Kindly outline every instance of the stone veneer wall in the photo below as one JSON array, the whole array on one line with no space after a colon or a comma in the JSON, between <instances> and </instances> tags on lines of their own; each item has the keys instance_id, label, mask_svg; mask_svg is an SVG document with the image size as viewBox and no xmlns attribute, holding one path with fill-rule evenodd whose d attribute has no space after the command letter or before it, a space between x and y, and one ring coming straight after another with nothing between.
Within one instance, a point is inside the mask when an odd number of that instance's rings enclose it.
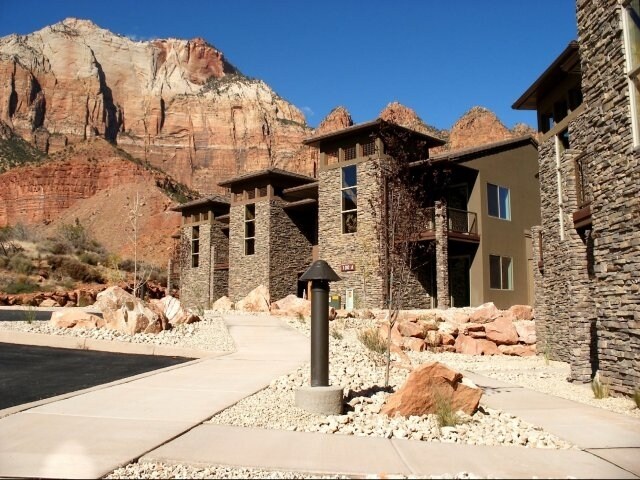
<instances>
[{"instance_id":1,"label":"stone veneer wall","mask_svg":"<svg viewBox=\"0 0 640 480\"><path fill-rule=\"evenodd\" d=\"M244 255L244 232L245 204L234 205L230 206L229 241L229 298L235 302L241 300L251 291L259 285L263 285L268 288L270 284L269 271L270 239L269 231L270 223L270 203L266 198L255 201L255 253L251 255Z\"/></svg>"},{"instance_id":2,"label":"stone veneer wall","mask_svg":"<svg viewBox=\"0 0 640 480\"><path fill-rule=\"evenodd\" d=\"M532 230L534 249L534 278L536 293L536 325L538 336L538 350L556 359L568 362L571 366L571 379L585 382L591 379L592 373L590 348L591 338L591 324L595 320L591 286L587 265L587 251L585 243L574 227L572 213L578 209L576 195L575 172L575 159L580 153L574 150L567 150L562 154L560 164L564 239L561 239L560 213L558 199L555 136L539 145L539 167L541 198L541 212L543 239L543 273L537 267L540 247L537 227ZM569 137L573 138L578 120L569 124Z\"/></svg>"},{"instance_id":3,"label":"stone veneer wall","mask_svg":"<svg viewBox=\"0 0 640 480\"><path fill-rule=\"evenodd\" d=\"M341 294L343 304L345 301L346 289L353 288L355 296L355 307L382 307L384 299L383 290L383 281L380 271L380 247L376 226L376 217L369 203L378 197L379 193L375 160L357 163L358 202L357 219L357 232L353 234L342 234L341 203L341 168L323 169L319 173L318 228L318 239L319 259L327 261L343 280L331 283L331 294ZM341 264L355 264L355 272L341 272ZM366 282L366 306L363 284L363 278Z\"/></svg>"},{"instance_id":4,"label":"stone veneer wall","mask_svg":"<svg viewBox=\"0 0 640 480\"><path fill-rule=\"evenodd\" d=\"M180 260L181 280L181 287L180 291L181 301L189 308L208 308L212 302L223 296L228 295L228 272L224 270L214 270L213 264L226 262L228 255L228 240L222 230L224 224L215 221L211 222L201 222L181 226L181 256ZM199 265L196 269L191 266L191 243L192 227L198 225L200 228Z\"/></svg>"},{"instance_id":5,"label":"stone veneer wall","mask_svg":"<svg viewBox=\"0 0 640 480\"><path fill-rule=\"evenodd\" d=\"M596 283L594 293L597 317L597 352L600 371L616 391L630 393L640 385L640 267L640 154L633 146L630 110L629 89L627 82L620 8L617 0L579 0L577 4L579 45L582 62L582 86L586 109L581 118L580 131L576 133L578 148L589 154L586 168L593 182L592 218L593 222L594 266Z\"/></svg>"},{"instance_id":6,"label":"stone veneer wall","mask_svg":"<svg viewBox=\"0 0 640 480\"><path fill-rule=\"evenodd\" d=\"M269 282L268 286L272 301L276 301L288 295L297 293L298 274L304 273L311 263L312 259L312 247L311 243L296 224L293 217L282 208L285 202L278 198L270 200L270 247Z\"/></svg>"}]
</instances>

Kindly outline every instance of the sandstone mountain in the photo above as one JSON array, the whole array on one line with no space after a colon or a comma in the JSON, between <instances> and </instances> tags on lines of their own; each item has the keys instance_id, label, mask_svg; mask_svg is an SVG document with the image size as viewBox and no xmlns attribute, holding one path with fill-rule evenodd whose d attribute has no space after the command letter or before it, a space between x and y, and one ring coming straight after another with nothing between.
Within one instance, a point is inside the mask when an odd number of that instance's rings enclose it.
<instances>
[{"instance_id":1,"label":"sandstone mountain","mask_svg":"<svg viewBox=\"0 0 640 480\"><path fill-rule=\"evenodd\" d=\"M199 38L188 41L172 39L137 42L102 29L89 21L70 18L25 36L11 35L0 39L0 119L9 125L13 131L45 152L54 152L67 145L95 137L102 137L116 144L132 155L162 169L179 181L204 193L218 192L217 182L230 176L269 166L312 172L302 154L301 140L312 132L299 109L278 96L264 82L246 78L226 60L221 52Z\"/></svg>"},{"instance_id":2,"label":"sandstone mountain","mask_svg":"<svg viewBox=\"0 0 640 480\"><path fill-rule=\"evenodd\" d=\"M221 191L217 184L221 179L272 166L311 175L315 172L315 150L301 144L304 138L354 125L350 113L343 107L334 108L315 130L308 126L300 109L281 98L262 81L245 77L214 47L202 39L185 40L169 39L139 42L112 33L88 21L71 18L28 35L11 35L0 39L0 227L20 222L43 227L45 235L64 223L72 223L77 219L107 248L126 256L131 248L123 233L127 204L135 193L143 191L142 256L160 265L166 264L170 248L170 237L179 224L179 215L168 210L173 201ZM471 108L448 132L426 124L412 109L393 101L380 112L380 118L449 140L440 150L464 148L532 133L525 124L508 130L492 112L482 107Z\"/></svg>"}]
</instances>

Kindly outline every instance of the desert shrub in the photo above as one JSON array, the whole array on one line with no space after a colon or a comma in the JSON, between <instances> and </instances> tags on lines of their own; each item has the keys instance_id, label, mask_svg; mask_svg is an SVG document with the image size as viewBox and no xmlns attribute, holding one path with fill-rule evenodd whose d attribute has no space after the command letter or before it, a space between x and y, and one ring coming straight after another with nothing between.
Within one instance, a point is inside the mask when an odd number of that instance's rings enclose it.
<instances>
[{"instance_id":1,"label":"desert shrub","mask_svg":"<svg viewBox=\"0 0 640 480\"><path fill-rule=\"evenodd\" d=\"M31 274L33 270L33 264L31 260L25 256L21 254L15 254L9 259L8 264L9 269L15 272L20 274L27 275Z\"/></svg>"},{"instance_id":2,"label":"desert shrub","mask_svg":"<svg viewBox=\"0 0 640 480\"><path fill-rule=\"evenodd\" d=\"M387 348L387 344L385 340L380 335L378 330L374 329L368 329L358 332L358 338L363 345L370 350L375 353L381 354L385 353Z\"/></svg>"},{"instance_id":3,"label":"desert shrub","mask_svg":"<svg viewBox=\"0 0 640 480\"><path fill-rule=\"evenodd\" d=\"M8 283L4 288L5 293L10 294L15 294L30 293L35 292L40 290L39 285L28 278L23 276L19 278Z\"/></svg>"},{"instance_id":4,"label":"desert shrub","mask_svg":"<svg viewBox=\"0 0 640 480\"><path fill-rule=\"evenodd\" d=\"M133 272L135 268L135 262L131 259L124 259L122 260L117 263L118 269L123 270L129 272Z\"/></svg>"},{"instance_id":5,"label":"desert shrub","mask_svg":"<svg viewBox=\"0 0 640 480\"><path fill-rule=\"evenodd\" d=\"M609 397L610 390L608 385L600 376L598 372L591 382L591 387L593 392L596 399L603 399Z\"/></svg>"},{"instance_id":6,"label":"desert shrub","mask_svg":"<svg viewBox=\"0 0 640 480\"><path fill-rule=\"evenodd\" d=\"M450 426L455 426L460 422L460 418L454 410L451 398L438 391L434 394L435 406L435 414L439 427Z\"/></svg>"},{"instance_id":7,"label":"desert shrub","mask_svg":"<svg viewBox=\"0 0 640 480\"><path fill-rule=\"evenodd\" d=\"M331 336L335 339L337 340L341 340L343 339L343 335L341 331L336 328L332 328L330 331Z\"/></svg>"},{"instance_id":8,"label":"desert shrub","mask_svg":"<svg viewBox=\"0 0 640 480\"><path fill-rule=\"evenodd\" d=\"M79 261L74 258L60 255L55 255L47 258L48 262L52 268L53 272L62 277L69 277L74 280L85 282L91 282L104 283L104 279L98 270Z\"/></svg>"},{"instance_id":9,"label":"desert shrub","mask_svg":"<svg viewBox=\"0 0 640 480\"><path fill-rule=\"evenodd\" d=\"M93 251L86 251L78 255L78 259L82 262L89 265L95 266L99 264L105 264L107 260L107 256L105 254L101 254Z\"/></svg>"},{"instance_id":10,"label":"desert shrub","mask_svg":"<svg viewBox=\"0 0 640 480\"><path fill-rule=\"evenodd\" d=\"M56 239L59 242L68 244L74 252L79 254L85 252L105 253L104 248L90 236L89 232L84 228L77 218L76 219L74 224L64 224L59 227L57 232Z\"/></svg>"},{"instance_id":11,"label":"desert shrub","mask_svg":"<svg viewBox=\"0 0 640 480\"><path fill-rule=\"evenodd\" d=\"M640 387L639 387L635 389L634 392L632 396L635 403L636 404L636 408L640 409Z\"/></svg>"},{"instance_id":12,"label":"desert shrub","mask_svg":"<svg viewBox=\"0 0 640 480\"><path fill-rule=\"evenodd\" d=\"M0 268L7 268L9 263L9 258L5 256L1 256L0 254Z\"/></svg>"}]
</instances>

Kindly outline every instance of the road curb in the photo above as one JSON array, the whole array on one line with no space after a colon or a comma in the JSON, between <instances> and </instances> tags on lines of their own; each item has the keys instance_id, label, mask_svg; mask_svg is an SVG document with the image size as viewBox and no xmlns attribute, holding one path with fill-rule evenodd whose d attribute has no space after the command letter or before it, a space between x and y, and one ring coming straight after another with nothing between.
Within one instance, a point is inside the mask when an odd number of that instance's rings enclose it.
<instances>
[{"instance_id":1,"label":"road curb","mask_svg":"<svg viewBox=\"0 0 640 480\"><path fill-rule=\"evenodd\" d=\"M10 330L0 330L0 343L9 343L13 344L82 350L129 354L186 357L199 359L224 355L232 352L223 353L210 351L167 346L163 345L143 344L78 337L25 332Z\"/></svg>"}]
</instances>

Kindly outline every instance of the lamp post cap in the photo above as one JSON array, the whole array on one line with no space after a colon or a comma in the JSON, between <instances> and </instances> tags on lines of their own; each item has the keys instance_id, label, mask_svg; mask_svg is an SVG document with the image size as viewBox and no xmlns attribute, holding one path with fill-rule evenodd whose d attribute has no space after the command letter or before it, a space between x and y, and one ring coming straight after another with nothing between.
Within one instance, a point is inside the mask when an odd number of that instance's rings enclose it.
<instances>
[{"instance_id":1,"label":"lamp post cap","mask_svg":"<svg viewBox=\"0 0 640 480\"><path fill-rule=\"evenodd\" d=\"M305 281L320 280L331 281L340 281L341 279L337 274L330 266L326 261L322 260L318 260L314 262L300 278L300 280Z\"/></svg>"}]
</instances>

